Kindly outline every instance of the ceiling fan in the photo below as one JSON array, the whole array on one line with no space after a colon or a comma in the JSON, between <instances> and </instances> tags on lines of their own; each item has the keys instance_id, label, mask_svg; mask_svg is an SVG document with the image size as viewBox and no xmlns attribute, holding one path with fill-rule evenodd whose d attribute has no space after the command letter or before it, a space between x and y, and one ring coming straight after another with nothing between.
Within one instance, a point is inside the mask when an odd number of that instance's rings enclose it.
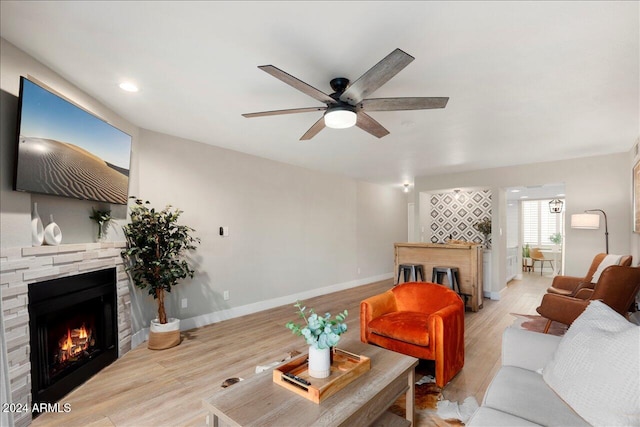
<instances>
[{"instance_id":1,"label":"ceiling fan","mask_svg":"<svg viewBox=\"0 0 640 427\"><path fill-rule=\"evenodd\" d=\"M338 77L331 80L330 85L334 93L328 95L304 82L272 65L257 66L262 70L300 91L327 105L325 106L300 108L241 114L247 118L320 111L325 111L322 116L299 140L309 140L319 133L325 126L332 128L347 128L355 125L380 139L390 132L365 112L373 111L393 111L444 108L448 101L449 97L410 97L388 98L366 98L408 65L415 58L400 49L396 49L371 68L352 84L347 78Z\"/></svg>"}]
</instances>

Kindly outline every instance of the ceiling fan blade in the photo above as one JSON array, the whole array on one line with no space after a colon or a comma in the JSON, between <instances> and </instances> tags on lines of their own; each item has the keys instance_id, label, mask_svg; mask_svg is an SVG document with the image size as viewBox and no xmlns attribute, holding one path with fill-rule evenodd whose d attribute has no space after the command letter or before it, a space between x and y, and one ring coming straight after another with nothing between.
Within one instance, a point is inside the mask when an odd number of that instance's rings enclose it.
<instances>
[{"instance_id":1,"label":"ceiling fan blade","mask_svg":"<svg viewBox=\"0 0 640 427\"><path fill-rule=\"evenodd\" d=\"M324 116L322 116L304 135L300 138L301 142L303 140L309 140L319 133L321 130L325 128Z\"/></svg>"},{"instance_id":2,"label":"ceiling fan blade","mask_svg":"<svg viewBox=\"0 0 640 427\"><path fill-rule=\"evenodd\" d=\"M386 98L364 99L360 104L363 109L367 111L387 111L410 110L445 108L449 99L448 97L401 97L399 98Z\"/></svg>"},{"instance_id":3,"label":"ceiling fan blade","mask_svg":"<svg viewBox=\"0 0 640 427\"><path fill-rule=\"evenodd\" d=\"M308 95L321 102L329 104L334 104L337 102L328 95L291 75L283 71L272 65L266 65L257 67L296 89Z\"/></svg>"},{"instance_id":4,"label":"ceiling fan blade","mask_svg":"<svg viewBox=\"0 0 640 427\"><path fill-rule=\"evenodd\" d=\"M313 124L305 134L300 137L300 141L306 141L312 138L318 134L321 130L325 128L324 120L324 116L322 116L318 121Z\"/></svg>"},{"instance_id":5,"label":"ceiling fan blade","mask_svg":"<svg viewBox=\"0 0 640 427\"><path fill-rule=\"evenodd\" d=\"M356 126L377 137L377 138L381 138L391 133L386 129L379 123L371 117L362 111L357 112L357 119Z\"/></svg>"},{"instance_id":6,"label":"ceiling fan blade","mask_svg":"<svg viewBox=\"0 0 640 427\"><path fill-rule=\"evenodd\" d=\"M415 59L400 49L396 49L375 65L364 74L344 91L340 97L341 101L346 102L352 105L357 104L384 84Z\"/></svg>"},{"instance_id":7,"label":"ceiling fan blade","mask_svg":"<svg viewBox=\"0 0 640 427\"><path fill-rule=\"evenodd\" d=\"M292 114L310 112L319 111L323 111L327 109L327 107L308 107L304 108L300 108L281 110L277 110L261 112L251 113L245 113L241 115L247 118L270 116L277 115Z\"/></svg>"}]
</instances>

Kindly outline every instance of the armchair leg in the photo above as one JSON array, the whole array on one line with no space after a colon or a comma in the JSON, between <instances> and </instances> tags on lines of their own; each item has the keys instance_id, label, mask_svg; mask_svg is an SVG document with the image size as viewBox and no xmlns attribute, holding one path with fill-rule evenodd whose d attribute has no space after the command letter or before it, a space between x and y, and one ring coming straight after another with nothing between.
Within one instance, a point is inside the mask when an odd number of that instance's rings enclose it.
<instances>
[{"instance_id":1,"label":"armchair leg","mask_svg":"<svg viewBox=\"0 0 640 427\"><path fill-rule=\"evenodd\" d=\"M553 320L548 320L545 326L543 333L546 334L547 334L550 328L552 321Z\"/></svg>"}]
</instances>

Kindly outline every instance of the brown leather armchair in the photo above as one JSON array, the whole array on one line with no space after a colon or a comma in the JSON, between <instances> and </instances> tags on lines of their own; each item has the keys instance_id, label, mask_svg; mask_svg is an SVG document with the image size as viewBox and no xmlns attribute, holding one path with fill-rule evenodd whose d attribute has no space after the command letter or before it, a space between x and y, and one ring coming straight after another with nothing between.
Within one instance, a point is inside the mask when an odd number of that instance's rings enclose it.
<instances>
[{"instance_id":1,"label":"brown leather armchair","mask_svg":"<svg viewBox=\"0 0 640 427\"><path fill-rule=\"evenodd\" d=\"M376 345L394 351L422 359L434 360L436 371L436 386L443 387L461 370L464 364L464 305L458 294L444 286L426 282L408 282L394 287L385 293L371 297L361 302L360 319L360 333L362 342Z\"/></svg>"},{"instance_id":2,"label":"brown leather armchair","mask_svg":"<svg viewBox=\"0 0 640 427\"><path fill-rule=\"evenodd\" d=\"M622 315L626 315L629 308L640 288L640 268L625 266L610 266L605 269L599 279L594 289L584 288L578 291L575 297L548 293L544 295L540 305L536 310L540 315L548 319L543 333L547 333L553 320L570 326L576 318L582 313L591 300L600 300Z\"/></svg>"},{"instance_id":3,"label":"brown leather armchair","mask_svg":"<svg viewBox=\"0 0 640 427\"><path fill-rule=\"evenodd\" d=\"M583 288L593 289L596 285L591 282L593 275L602 261L607 255L606 253L600 253L595 256L589 269L585 277L561 276L554 277L551 287L546 290L549 293L567 296L574 296ZM624 266L631 266L632 260L632 255L626 255L621 258L619 265Z\"/></svg>"}]
</instances>

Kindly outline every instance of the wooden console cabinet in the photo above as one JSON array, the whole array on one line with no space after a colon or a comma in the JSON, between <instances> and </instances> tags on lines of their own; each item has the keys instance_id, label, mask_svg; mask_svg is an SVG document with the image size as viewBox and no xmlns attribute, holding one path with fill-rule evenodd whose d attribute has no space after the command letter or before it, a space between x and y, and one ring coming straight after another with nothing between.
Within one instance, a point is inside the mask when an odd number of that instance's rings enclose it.
<instances>
[{"instance_id":1,"label":"wooden console cabinet","mask_svg":"<svg viewBox=\"0 0 640 427\"><path fill-rule=\"evenodd\" d=\"M474 244L442 244L420 243L395 243L395 267L394 282L397 283L399 264L408 263L422 264L426 280L431 281L433 267L439 266L450 267L457 267L459 271L460 291L471 296L467 304L474 312L482 308L483 300L483 246Z\"/></svg>"}]
</instances>

